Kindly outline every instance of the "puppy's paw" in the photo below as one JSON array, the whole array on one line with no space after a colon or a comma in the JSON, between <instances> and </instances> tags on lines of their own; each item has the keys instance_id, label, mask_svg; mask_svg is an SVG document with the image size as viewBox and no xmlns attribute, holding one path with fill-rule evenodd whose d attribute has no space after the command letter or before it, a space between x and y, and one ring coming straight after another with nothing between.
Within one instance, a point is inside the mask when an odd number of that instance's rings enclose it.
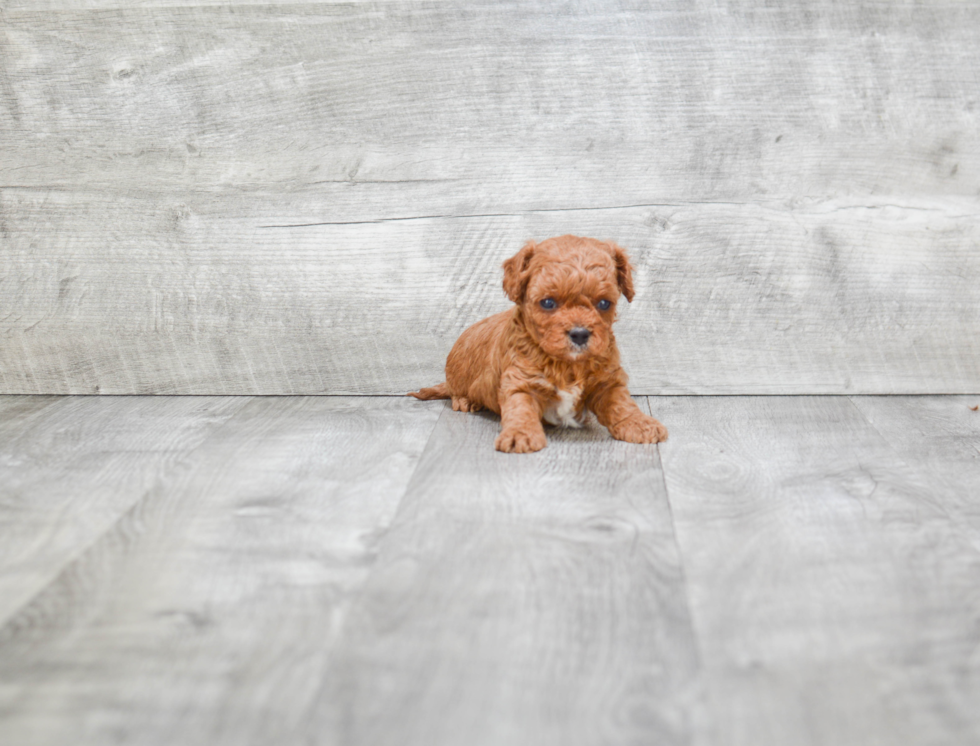
<instances>
[{"instance_id":1,"label":"puppy's paw","mask_svg":"<svg viewBox=\"0 0 980 746\"><path fill-rule=\"evenodd\" d=\"M452 401L452 407L454 411L465 412L475 412L481 410L483 407L479 404L472 402L465 397L455 397Z\"/></svg>"},{"instance_id":2,"label":"puppy's paw","mask_svg":"<svg viewBox=\"0 0 980 746\"><path fill-rule=\"evenodd\" d=\"M543 431L529 433L517 430L504 430L497 438L495 442L496 450L509 453L527 453L539 451L545 447L547 442Z\"/></svg>"},{"instance_id":3,"label":"puppy's paw","mask_svg":"<svg viewBox=\"0 0 980 746\"><path fill-rule=\"evenodd\" d=\"M668 433L664 425L654 418L641 413L630 417L610 427L609 431L613 438L632 443L657 443L667 440Z\"/></svg>"}]
</instances>

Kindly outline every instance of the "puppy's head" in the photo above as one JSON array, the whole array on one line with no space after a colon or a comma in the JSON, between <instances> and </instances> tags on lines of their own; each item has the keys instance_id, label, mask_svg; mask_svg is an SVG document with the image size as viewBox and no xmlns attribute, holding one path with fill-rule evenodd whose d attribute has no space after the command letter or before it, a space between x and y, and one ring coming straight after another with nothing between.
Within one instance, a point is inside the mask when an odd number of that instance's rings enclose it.
<instances>
[{"instance_id":1,"label":"puppy's head","mask_svg":"<svg viewBox=\"0 0 980 746\"><path fill-rule=\"evenodd\" d=\"M552 357L569 361L577 361L606 354L612 338L611 328L616 316L616 307L621 294L630 302L633 297L632 268L624 250L613 243L567 235L537 243L529 242L514 256L504 263L504 290L511 299L521 307L528 332L543 351Z\"/></svg>"}]
</instances>

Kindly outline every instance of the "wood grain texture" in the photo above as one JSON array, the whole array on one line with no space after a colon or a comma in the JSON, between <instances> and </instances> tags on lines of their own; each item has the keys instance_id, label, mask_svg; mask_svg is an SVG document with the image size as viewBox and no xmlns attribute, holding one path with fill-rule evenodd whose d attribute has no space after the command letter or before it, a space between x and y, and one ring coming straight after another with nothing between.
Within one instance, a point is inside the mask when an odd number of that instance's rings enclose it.
<instances>
[{"instance_id":1,"label":"wood grain texture","mask_svg":"<svg viewBox=\"0 0 980 746\"><path fill-rule=\"evenodd\" d=\"M303 5L329 5L342 4L347 5L364 0L1 0L0 7L9 10L32 11L124 10L181 7L231 7L252 6ZM371 5L378 5L386 2L399 3L404 0L369 0ZM427 0L431 2L451 2L451 0Z\"/></svg>"},{"instance_id":2,"label":"wood grain texture","mask_svg":"<svg viewBox=\"0 0 980 746\"><path fill-rule=\"evenodd\" d=\"M496 416L453 414L443 403L391 398L0 397L0 744L318 744L330 745L575 744L823 745L970 744L980 741L980 525L976 508L978 420L976 397L656 397L644 403L671 429L671 439L655 448L614 442L593 423L584 431L550 431L547 450L518 458L493 452Z\"/></svg>"},{"instance_id":3,"label":"wood grain texture","mask_svg":"<svg viewBox=\"0 0 980 746\"><path fill-rule=\"evenodd\" d=\"M972 409L980 406L980 396L959 397L945 396L919 396L915 397L852 397L854 404L904 460L926 474L940 490L942 507L951 517L972 527L975 548L980 551L980 426L980 410Z\"/></svg>"},{"instance_id":4,"label":"wood grain texture","mask_svg":"<svg viewBox=\"0 0 980 746\"><path fill-rule=\"evenodd\" d=\"M687 744L703 724L698 664L656 447L618 443L593 421L585 431L549 431L549 447L537 454L515 457L492 450L500 421L492 415L461 415L447 410L433 433L362 595L352 610L311 720L313 729L334 744L536 744Z\"/></svg>"},{"instance_id":5,"label":"wood grain texture","mask_svg":"<svg viewBox=\"0 0 980 746\"><path fill-rule=\"evenodd\" d=\"M378 538L390 521L442 405L399 400L320 398L241 399L242 406L185 464L160 483L0 631L0 742L24 745L78 743L203 744L298 743L308 704L320 686L324 658L337 637L350 596L371 568ZM105 397L88 400L107 408Z\"/></svg>"},{"instance_id":6,"label":"wood grain texture","mask_svg":"<svg viewBox=\"0 0 980 746\"><path fill-rule=\"evenodd\" d=\"M980 9L969 3L876 4L724 2L708 9L680 2L621 4L484 2L461 4L420 2L152 8L52 12L8 10L4 18L7 90L0 120L9 185L165 186L278 184L288 188L314 183L452 179L451 204L517 204L522 209L675 201L799 197L948 194L976 197L980 176L980 121L976 71L980 66Z\"/></svg>"},{"instance_id":7,"label":"wood grain texture","mask_svg":"<svg viewBox=\"0 0 980 746\"><path fill-rule=\"evenodd\" d=\"M241 401L229 398L201 399L11 397L0 397L0 626L45 587L139 501L152 496L180 471L203 441L237 410Z\"/></svg>"},{"instance_id":8,"label":"wood grain texture","mask_svg":"<svg viewBox=\"0 0 980 746\"><path fill-rule=\"evenodd\" d=\"M83 0L38 6L7 2L0 41L0 391L15 393L397 393L435 381L456 332L498 307L499 262L526 239L577 231L617 239L637 253L648 284L622 332L637 393L962 393L980 390L976 274L980 193L980 7L974 4L777 3L659 4L401 2L199 5L121 0L102 10Z\"/></svg>"},{"instance_id":9,"label":"wood grain texture","mask_svg":"<svg viewBox=\"0 0 980 746\"><path fill-rule=\"evenodd\" d=\"M18 392L211 394L400 393L443 380L444 357L463 328L508 306L501 288L501 265L530 236L541 238L567 231L616 239L631 252L636 268L637 299L622 310L616 333L634 393L968 392L980 389L980 283L980 217L967 202L948 200L899 205L836 202L760 205L653 205L634 208L368 221L374 204L351 198L324 207L313 193L244 195L198 193L192 202L161 196L18 190L1 195L7 233L0 269L9 310L0 353L0 390Z\"/></svg>"},{"instance_id":10,"label":"wood grain texture","mask_svg":"<svg viewBox=\"0 0 980 746\"><path fill-rule=\"evenodd\" d=\"M846 398L694 398L650 400L672 435L661 451L715 728L714 744L808 744L859 745L972 743L980 739L980 660L980 563L975 530L947 510L948 492L914 462L902 459Z\"/></svg>"}]
</instances>

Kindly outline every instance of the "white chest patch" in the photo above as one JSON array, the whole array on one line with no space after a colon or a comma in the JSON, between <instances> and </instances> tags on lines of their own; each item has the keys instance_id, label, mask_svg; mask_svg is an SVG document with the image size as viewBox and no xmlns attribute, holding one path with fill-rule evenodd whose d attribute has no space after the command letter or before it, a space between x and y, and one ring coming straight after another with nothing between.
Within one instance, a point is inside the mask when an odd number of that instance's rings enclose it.
<instances>
[{"instance_id":1,"label":"white chest patch","mask_svg":"<svg viewBox=\"0 0 980 746\"><path fill-rule=\"evenodd\" d=\"M559 400L548 407L543 416L545 421L552 425L576 428L581 428L583 423L576 418L576 409L581 393L581 388L574 387L568 391L559 389L557 392Z\"/></svg>"}]
</instances>

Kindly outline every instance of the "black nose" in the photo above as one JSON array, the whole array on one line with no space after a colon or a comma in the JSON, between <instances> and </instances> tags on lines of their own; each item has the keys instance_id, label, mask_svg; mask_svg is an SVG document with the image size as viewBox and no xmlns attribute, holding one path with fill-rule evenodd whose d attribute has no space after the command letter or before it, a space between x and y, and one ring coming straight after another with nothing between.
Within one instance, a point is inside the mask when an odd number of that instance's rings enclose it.
<instances>
[{"instance_id":1,"label":"black nose","mask_svg":"<svg viewBox=\"0 0 980 746\"><path fill-rule=\"evenodd\" d=\"M568 332L568 336L575 345L582 346L586 345L592 333L587 329L579 327L576 327Z\"/></svg>"}]
</instances>

